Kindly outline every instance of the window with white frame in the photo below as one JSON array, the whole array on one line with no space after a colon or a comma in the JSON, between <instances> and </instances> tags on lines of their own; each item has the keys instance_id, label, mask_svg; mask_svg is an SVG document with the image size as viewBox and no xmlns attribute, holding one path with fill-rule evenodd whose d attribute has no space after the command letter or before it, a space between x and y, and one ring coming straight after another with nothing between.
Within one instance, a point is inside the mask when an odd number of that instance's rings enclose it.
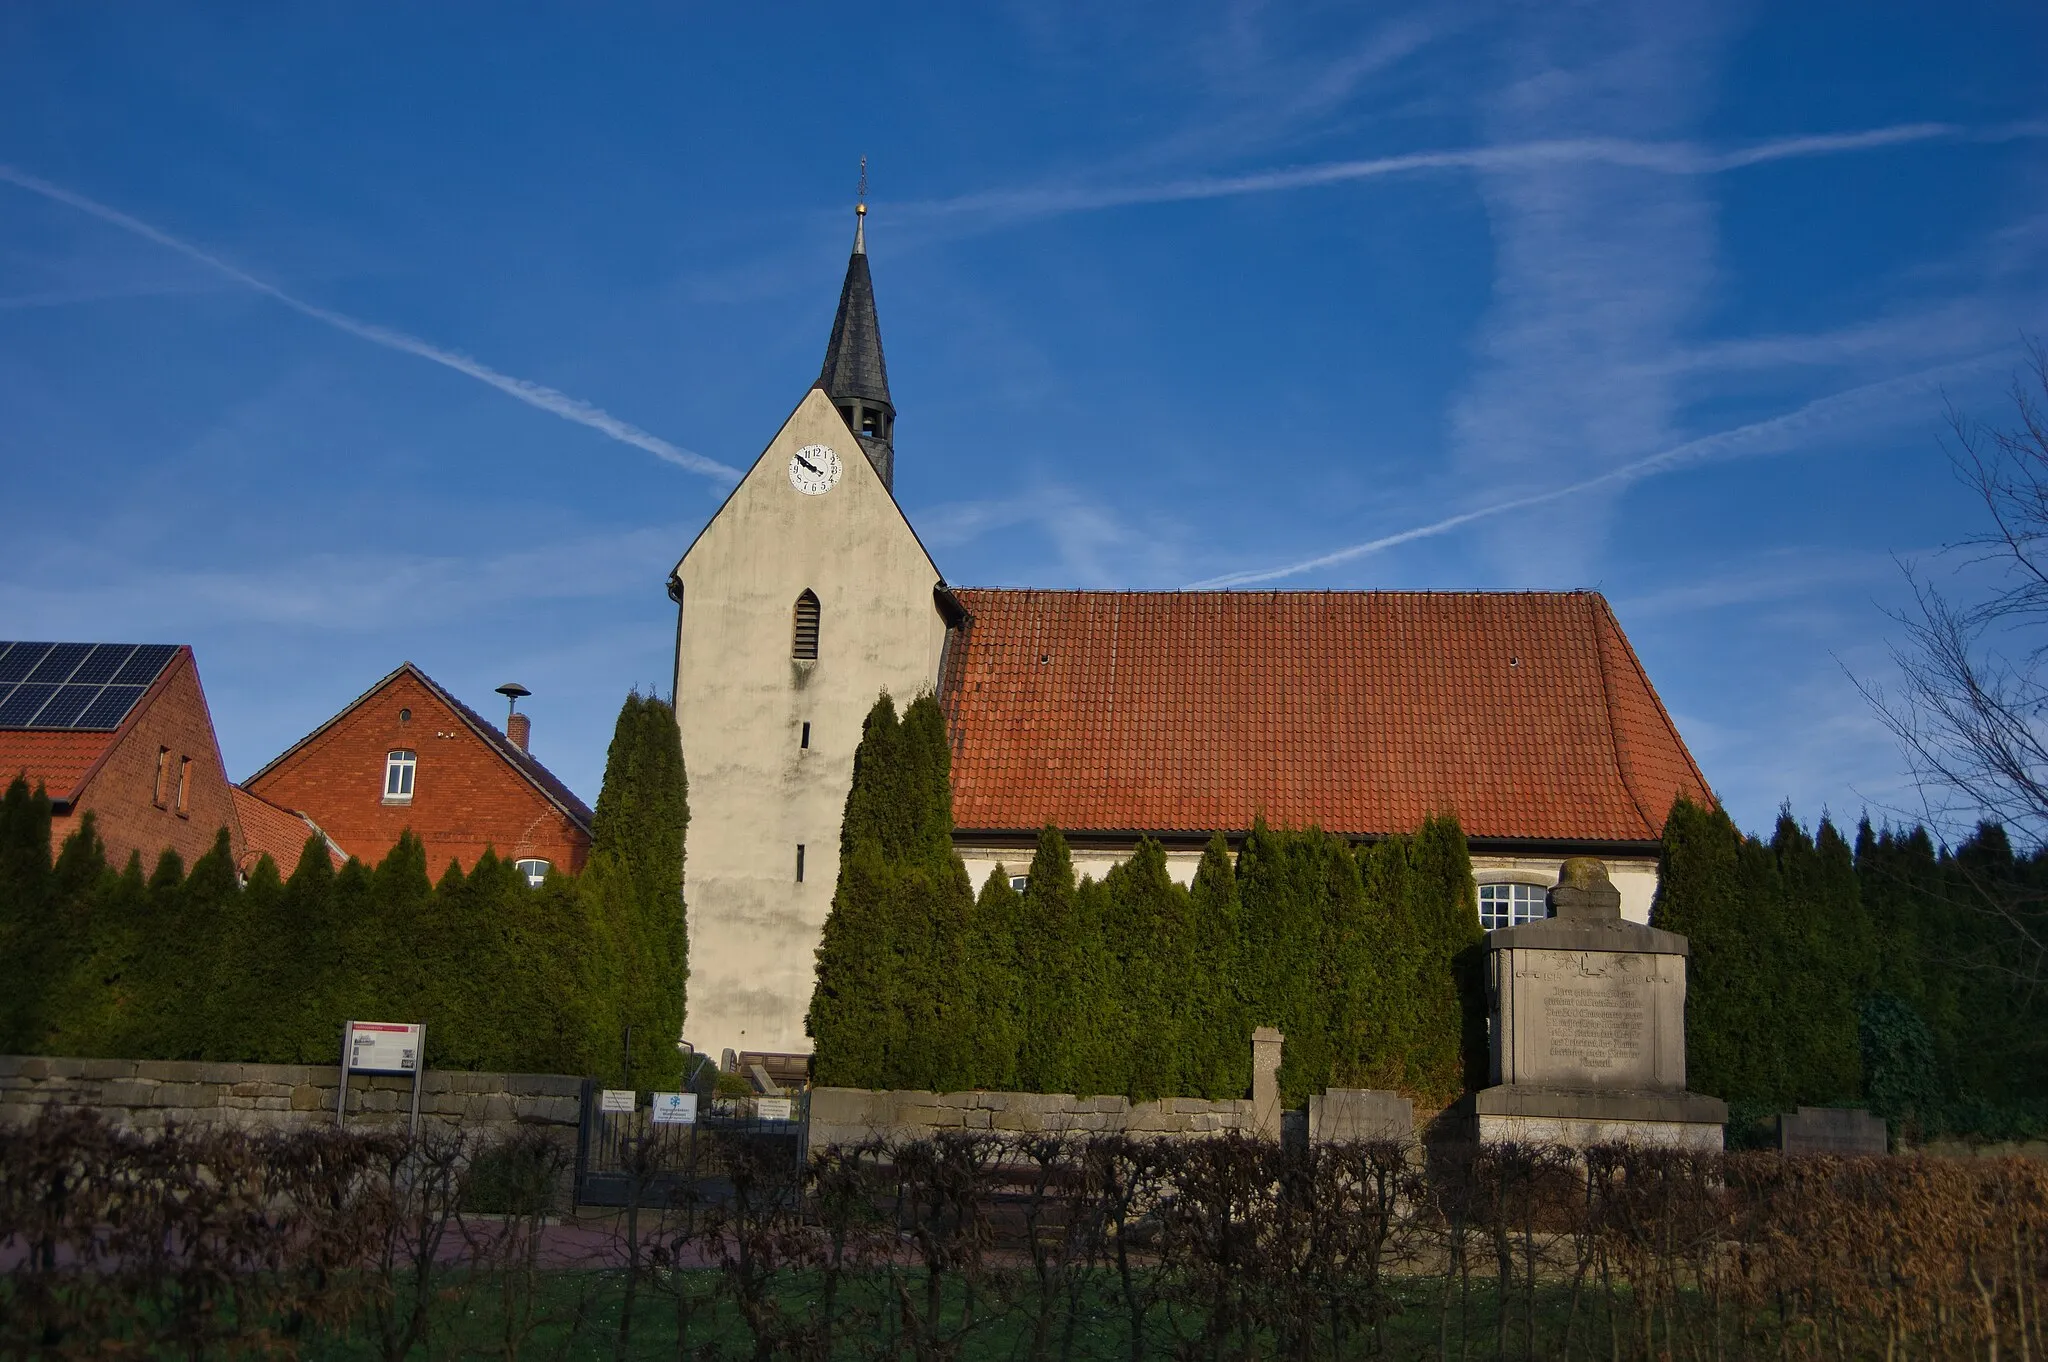
<instances>
[{"instance_id":1,"label":"window with white frame","mask_svg":"<svg viewBox=\"0 0 2048 1362\"><path fill-rule=\"evenodd\" d=\"M388 751L384 793L383 798L386 803L410 802L413 792L417 753L407 748Z\"/></svg>"},{"instance_id":2,"label":"window with white frame","mask_svg":"<svg viewBox=\"0 0 2048 1362\"><path fill-rule=\"evenodd\" d=\"M1478 910L1483 929L1490 930L1544 919L1551 916L1547 889L1540 885L1504 882L1478 885Z\"/></svg>"},{"instance_id":3,"label":"window with white frame","mask_svg":"<svg viewBox=\"0 0 2048 1362\"><path fill-rule=\"evenodd\" d=\"M551 868L551 863L545 859L527 858L515 861L515 868L524 875L530 888L540 888Z\"/></svg>"}]
</instances>

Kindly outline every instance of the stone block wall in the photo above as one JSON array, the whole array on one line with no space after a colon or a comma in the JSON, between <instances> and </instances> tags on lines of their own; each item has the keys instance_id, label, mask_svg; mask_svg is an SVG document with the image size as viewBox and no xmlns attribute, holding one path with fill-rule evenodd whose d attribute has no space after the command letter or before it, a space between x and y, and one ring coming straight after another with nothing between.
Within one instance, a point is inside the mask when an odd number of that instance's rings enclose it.
<instances>
[{"instance_id":1,"label":"stone block wall","mask_svg":"<svg viewBox=\"0 0 2048 1362\"><path fill-rule=\"evenodd\" d=\"M340 1079L338 1066L281 1065L0 1056L0 1123L25 1123L51 1105L91 1107L113 1124L141 1130L156 1129L173 1120L183 1125L216 1124L268 1130L333 1125ZM506 1135L522 1128L539 1128L574 1144L580 1113L581 1079L573 1076L427 1071L421 1093L422 1125ZM409 1119L412 1083L408 1076L355 1074L350 1077L347 1115L350 1125L402 1124Z\"/></svg>"},{"instance_id":2,"label":"stone block wall","mask_svg":"<svg viewBox=\"0 0 2048 1362\"><path fill-rule=\"evenodd\" d=\"M1001 1133L1120 1133L1196 1138L1235 1132L1251 1135L1277 1135L1259 1120L1254 1101L1171 1098L1135 1104L1120 1096L1078 1097L1073 1095L975 1091L950 1093L820 1088L811 1091L809 1142L812 1150L875 1139L917 1138L945 1131L983 1131ZM1397 1104L1405 1113L1408 1103L1389 1094L1370 1094ZM1393 1129L1383 1121L1373 1127L1374 1136Z\"/></svg>"}]
</instances>

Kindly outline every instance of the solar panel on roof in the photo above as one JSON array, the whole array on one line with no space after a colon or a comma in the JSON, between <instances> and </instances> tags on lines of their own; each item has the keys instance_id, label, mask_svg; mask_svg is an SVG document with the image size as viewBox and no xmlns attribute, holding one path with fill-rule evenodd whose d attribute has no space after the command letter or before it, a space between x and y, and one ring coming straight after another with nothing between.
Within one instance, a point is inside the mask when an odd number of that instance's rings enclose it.
<instances>
[{"instance_id":1,"label":"solar panel on roof","mask_svg":"<svg viewBox=\"0 0 2048 1362\"><path fill-rule=\"evenodd\" d=\"M4 700L0 700L0 727L27 728L34 717L55 690L55 686L38 683L24 683L15 687Z\"/></svg>"},{"instance_id":2,"label":"solar panel on roof","mask_svg":"<svg viewBox=\"0 0 2048 1362\"><path fill-rule=\"evenodd\" d=\"M29 673L53 645L45 642L15 642L8 645L7 651L0 655L0 686L10 685L25 680Z\"/></svg>"},{"instance_id":3,"label":"solar panel on roof","mask_svg":"<svg viewBox=\"0 0 2048 1362\"><path fill-rule=\"evenodd\" d=\"M70 678L72 684L102 685L111 681L135 649L132 645L103 644L96 645Z\"/></svg>"},{"instance_id":4,"label":"solar panel on roof","mask_svg":"<svg viewBox=\"0 0 2048 1362\"><path fill-rule=\"evenodd\" d=\"M40 663L28 675L27 680L38 682L61 683L67 680L80 662L92 651L94 645L86 644L60 643L52 645Z\"/></svg>"},{"instance_id":5,"label":"solar panel on roof","mask_svg":"<svg viewBox=\"0 0 2048 1362\"><path fill-rule=\"evenodd\" d=\"M56 692L32 721L40 728L68 728L74 726L78 718L100 693L100 686L66 684L56 688Z\"/></svg>"},{"instance_id":6,"label":"solar panel on roof","mask_svg":"<svg viewBox=\"0 0 2048 1362\"><path fill-rule=\"evenodd\" d=\"M143 686L109 685L101 690L98 695L79 717L73 727L84 730L108 730L118 727L145 690Z\"/></svg>"},{"instance_id":7,"label":"solar panel on roof","mask_svg":"<svg viewBox=\"0 0 2048 1362\"><path fill-rule=\"evenodd\" d=\"M0 641L0 728L106 731L118 728L147 689L179 651L176 645L90 644Z\"/></svg>"},{"instance_id":8,"label":"solar panel on roof","mask_svg":"<svg viewBox=\"0 0 2048 1362\"><path fill-rule=\"evenodd\" d=\"M115 683L146 685L154 680L177 651L176 645L138 645L133 654L113 678Z\"/></svg>"}]
</instances>

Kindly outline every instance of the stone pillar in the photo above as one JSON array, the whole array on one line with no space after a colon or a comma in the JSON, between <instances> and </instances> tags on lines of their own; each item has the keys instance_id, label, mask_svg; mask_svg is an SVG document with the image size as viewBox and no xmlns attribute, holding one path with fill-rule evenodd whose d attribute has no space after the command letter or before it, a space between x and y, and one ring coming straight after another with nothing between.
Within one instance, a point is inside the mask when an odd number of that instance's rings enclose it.
<instances>
[{"instance_id":1,"label":"stone pillar","mask_svg":"<svg viewBox=\"0 0 2048 1362\"><path fill-rule=\"evenodd\" d=\"M1492 1021L1490 1058L1492 1085L1469 1098L1478 1139L1586 1145L1611 1142L1653 1143L1720 1149L1726 1117L1725 1103L1686 1091L1684 1012L1688 943L1684 937L1621 919L1619 895L1600 860L1582 856L1566 861L1551 899L1554 918L1488 932L1488 983Z\"/></svg>"},{"instance_id":2,"label":"stone pillar","mask_svg":"<svg viewBox=\"0 0 2048 1362\"><path fill-rule=\"evenodd\" d=\"M1259 1027L1252 1033L1252 1092L1253 1128L1262 1138L1279 1139L1282 1131L1282 1109L1276 1073L1281 1065L1284 1040L1283 1034L1274 1027Z\"/></svg>"}]
</instances>

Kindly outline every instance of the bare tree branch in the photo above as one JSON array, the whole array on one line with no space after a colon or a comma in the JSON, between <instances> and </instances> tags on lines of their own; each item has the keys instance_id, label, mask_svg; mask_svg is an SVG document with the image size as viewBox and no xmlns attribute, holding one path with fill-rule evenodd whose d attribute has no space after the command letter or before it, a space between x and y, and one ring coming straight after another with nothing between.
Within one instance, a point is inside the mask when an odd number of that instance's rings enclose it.
<instances>
[{"instance_id":1,"label":"bare tree branch","mask_svg":"<svg viewBox=\"0 0 2048 1362\"><path fill-rule=\"evenodd\" d=\"M1991 584L1973 596L1967 587L1944 588L1913 567L1901 565L1912 590L1913 604L1892 614L1903 636L1890 650L1899 677L1895 693L1865 678L1851 679L1905 753L1930 828L1947 843L1958 844L1986 820L2000 823L2028 854L2048 848L2048 349L2030 341L2027 365L2012 385L2013 424L1989 426L1950 406L1950 437L1942 444L1956 475L1982 502L1991 528L1947 547L1958 566L1992 573ZM2006 930L2001 948L1963 963L2034 985L2048 982L2048 919L2037 891L2005 877L1968 874L1974 907L1992 915Z\"/></svg>"}]
</instances>

